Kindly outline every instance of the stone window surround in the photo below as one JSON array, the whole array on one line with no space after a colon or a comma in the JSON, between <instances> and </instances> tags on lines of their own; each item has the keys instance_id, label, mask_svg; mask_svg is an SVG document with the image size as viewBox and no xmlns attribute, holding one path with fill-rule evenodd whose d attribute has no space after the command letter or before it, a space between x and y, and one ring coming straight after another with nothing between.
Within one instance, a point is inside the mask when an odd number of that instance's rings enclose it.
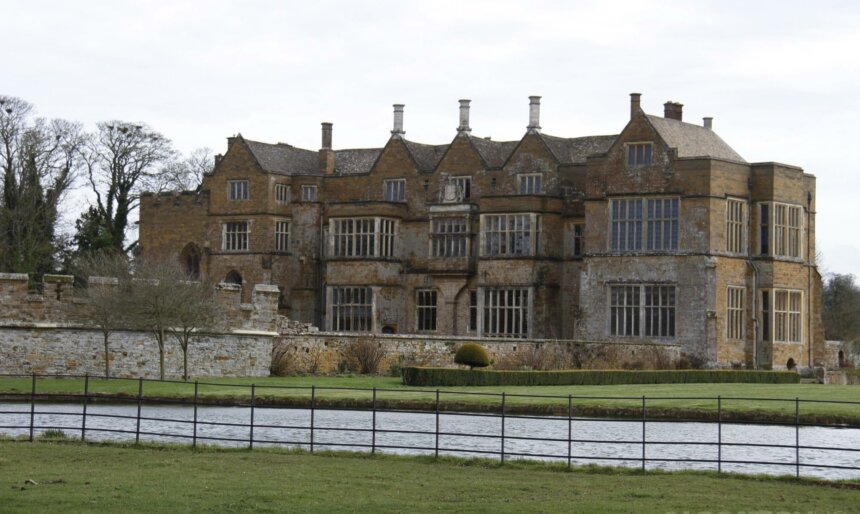
<instances>
[{"instance_id":1,"label":"stone window surround","mask_svg":"<svg viewBox=\"0 0 860 514\"><path fill-rule=\"evenodd\" d=\"M527 339L532 338L534 322L534 289L532 286L514 285L495 285L493 286L478 286L477 291L478 304L477 307L477 337L481 338L485 337L500 338ZM496 332L485 335L485 310L494 308L499 309L504 309L504 306L485 306L487 293L492 291L499 292L515 291L527 294L526 301L526 305L510 306L509 310L512 308L520 311L520 326L524 321L526 325L526 333L509 333L511 334Z\"/></svg>"},{"instance_id":2,"label":"stone window surround","mask_svg":"<svg viewBox=\"0 0 860 514\"><path fill-rule=\"evenodd\" d=\"M274 186L275 202L280 205L285 205L290 203L291 195L291 187L289 184L281 183L276 183Z\"/></svg>"},{"instance_id":3,"label":"stone window surround","mask_svg":"<svg viewBox=\"0 0 860 514\"><path fill-rule=\"evenodd\" d=\"M227 181L227 197L229 201L246 201L250 199L249 182L247 179L231 179Z\"/></svg>"},{"instance_id":4,"label":"stone window surround","mask_svg":"<svg viewBox=\"0 0 860 514\"><path fill-rule=\"evenodd\" d=\"M486 258L512 258L533 257L539 255L542 218L541 214L533 212L515 213L492 213L480 214L480 256ZM500 221L498 230L494 230L489 234L497 234L499 238L498 252L488 252L488 231L489 219L498 217L505 220L503 224ZM510 218L519 216L527 217L529 227L520 231L515 227L510 229ZM518 241L522 241L523 237L516 239L516 234L520 232L528 238L528 249L514 251ZM515 238L512 244L505 245L505 252L502 251L502 240L507 243L511 243L511 235Z\"/></svg>"},{"instance_id":5,"label":"stone window surround","mask_svg":"<svg viewBox=\"0 0 860 514\"><path fill-rule=\"evenodd\" d=\"M290 239L292 220L289 218L275 219L273 230L274 230L274 238L273 242L275 252L290 252L291 248L291 237Z\"/></svg>"},{"instance_id":6,"label":"stone window surround","mask_svg":"<svg viewBox=\"0 0 860 514\"><path fill-rule=\"evenodd\" d=\"M313 184L301 184L301 200L304 202L316 202L318 199L318 189L317 185Z\"/></svg>"},{"instance_id":7,"label":"stone window surround","mask_svg":"<svg viewBox=\"0 0 860 514\"><path fill-rule=\"evenodd\" d=\"M726 244L725 249L727 253L735 255L747 255L749 232L749 214L748 203L746 199L726 196L726 227L725 232Z\"/></svg>"},{"instance_id":8,"label":"stone window surround","mask_svg":"<svg viewBox=\"0 0 860 514\"><path fill-rule=\"evenodd\" d=\"M340 284L338 285L326 285L325 289L326 295L326 325L329 331L359 332L368 333L378 333L377 307L376 302L378 295L378 287L362 285L354 285ZM369 325L366 326L367 330L348 330L342 329L346 318L338 318L336 314L342 306L347 306L364 309L363 313L369 314ZM348 288L353 296L358 289L363 289L365 293L370 295L370 303L351 302L337 305L334 304L335 289L339 290L342 295ZM354 322L359 318L351 317L350 323Z\"/></svg>"},{"instance_id":9,"label":"stone window surround","mask_svg":"<svg viewBox=\"0 0 860 514\"><path fill-rule=\"evenodd\" d=\"M725 339L728 341L743 341L746 337L746 300L747 288L744 286L727 285L726 305Z\"/></svg>"},{"instance_id":10,"label":"stone window surround","mask_svg":"<svg viewBox=\"0 0 860 514\"><path fill-rule=\"evenodd\" d=\"M623 146L624 150L624 162L628 168L637 168L649 166L653 163L654 145L653 141L632 141L630 142L625 142ZM638 149L642 148L642 153L640 157Z\"/></svg>"},{"instance_id":11,"label":"stone window surround","mask_svg":"<svg viewBox=\"0 0 860 514\"><path fill-rule=\"evenodd\" d=\"M543 194L543 172L534 172L532 173L522 173L517 175L517 186L518 194L523 195L538 195Z\"/></svg>"},{"instance_id":12,"label":"stone window surround","mask_svg":"<svg viewBox=\"0 0 860 514\"><path fill-rule=\"evenodd\" d=\"M682 204L680 195L650 195L634 196L626 195L624 196L610 197L607 201L607 235L607 246L610 253L644 253L653 254L674 253L681 250L681 237L680 230L682 215ZM650 232L649 225L655 221L648 217L648 201L655 200L678 200L678 215L676 223L677 230L676 239L676 249L648 249L648 236ZM617 220L613 220L613 202L620 201L630 201L633 200L642 200L642 216L640 220L640 227L638 240L640 247L635 249L626 248L621 250L613 248L614 234L614 225L616 221L629 223L633 222L629 217ZM656 223L660 223L668 219L660 217Z\"/></svg>"},{"instance_id":13,"label":"stone window surround","mask_svg":"<svg viewBox=\"0 0 860 514\"><path fill-rule=\"evenodd\" d=\"M759 236L758 255L770 257L781 260L787 260L799 262L803 261L804 255L804 209L802 205L783 202L769 201L757 202L758 216L758 232ZM785 222L779 225L784 231L783 242L786 248L786 253L777 253L778 234L776 220L776 208L785 208ZM797 253L796 257L791 255L791 231L795 231ZM768 218L766 226L762 226L762 206L768 206ZM767 252L762 252L762 233L766 228L767 234ZM790 225L791 211L797 212L798 225L794 226Z\"/></svg>"},{"instance_id":14,"label":"stone window surround","mask_svg":"<svg viewBox=\"0 0 860 514\"><path fill-rule=\"evenodd\" d=\"M606 333L610 338L633 339L672 340L678 337L679 318L678 299L678 285L674 283L648 282L607 282L606 287L607 316L606 323ZM663 336L646 334L646 314L649 308L660 308L664 306L650 306L646 304L646 287L670 287L674 289L673 304L665 307L671 308L672 314L672 335ZM631 304L627 307L637 309L635 334L628 335L622 334L613 334L612 317L612 311L614 307L624 308L620 305L613 304L612 297L612 292L615 287L637 288L636 304Z\"/></svg>"},{"instance_id":15,"label":"stone window surround","mask_svg":"<svg viewBox=\"0 0 860 514\"><path fill-rule=\"evenodd\" d=\"M239 253L250 252L250 237L253 220L248 220L240 219L238 220L225 220L220 223L222 228L221 233L222 244L221 247L223 252ZM245 247L236 249L228 248L228 225L235 224L241 224L244 223L245 225L244 237ZM237 240L237 244L241 241Z\"/></svg>"},{"instance_id":16,"label":"stone window surround","mask_svg":"<svg viewBox=\"0 0 860 514\"><path fill-rule=\"evenodd\" d=\"M437 290L430 288L421 288L415 290L415 332L436 332L438 325L438 294Z\"/></svg>"},{"instance_id":17,"label":"stone window surround","mask_svg":"<svg viewBox=\"0 0 860 514\"><path fill-rule=\"evenodd\" d=\"M403 203L406 202L406 178L398 178L396 179L387 179L383 180L383 197L384 201Z\"/></svg>"},{"instance_id":18,"label":"stone window surround","mask_svg":"<svg viewBox=\"0 0 860 514\"><path fill-rule=\"evenodd\" d=\"M393 218L377 216L364 216L362 217L338 217L329 219L328 227L327 258L332 259L389 259L395 256L395 246L399 233L399 221ZM372 222L372 231L357 232L355 229L358 224L366 225L368 221ZM339 232L340 228L349 225L348 221L352 221L350 232ZM367 248L367 252L356 249L360 247Z\"/></svg>"},{"instance_id":19,"label":"stone window surround","mask_svg":"<svg viewBox=\"0 0 860 514\"><path fill-rule=\"evenodd\" d=\"M428 255L432 258L465 258L471 256L472 235L471 226L471 216L467 215L449 216L431 216L429 220L430 237L428 243ZM442 228L455 228L455 222L462 222L463 231L452 231L438 230ZM456 249L456 252L449 252L448 249ZM451 253L455 255L447 255Z\"/></svg>"},{"instance_id":20,"label":"stone window surround","mask_svg":"<svg viewBox=\"0 0 860 514\"><path fill-rule=\"evenodd\" d=\"M766 342L790 344L800 344L804 341L806 326L804 319L804 291L799 289L775 287L771 288L759 288L761 296L768 295L768 306L764 305L764 301L760 301L758 314L763 324L761 338ZM776 303L777 294L786 294L786 305L784 309L777 310ZM797 325L797 338L789 339L792 330L791 323L792 318L796 319ZM781 339L777 336L778 332L777 325L778 315L782 315L781 321L784 325L779 330L787 335ZM796 295L797 301L797 310L791 310L791 298Z\"/></svg>"}]
</instances>

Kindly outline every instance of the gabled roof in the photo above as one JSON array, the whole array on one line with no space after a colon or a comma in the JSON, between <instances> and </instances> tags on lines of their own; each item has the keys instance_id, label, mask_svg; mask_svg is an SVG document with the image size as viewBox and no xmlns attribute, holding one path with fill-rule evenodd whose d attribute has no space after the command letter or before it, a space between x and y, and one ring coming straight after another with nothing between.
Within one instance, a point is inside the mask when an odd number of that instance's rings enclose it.
<instances>
[{"instance_id":1,"label":"gabled roof","mask_svg":"<svg viewBox=\"0 0 860 514\"><path fill-rule=\"evenodd\" d=\"M419 171L434 171L450 145L446 144L440 145L431 145L413 142L403 139L404 144L414 160Z\"/></svg>"},{"instance_id":2,"label":"gabled roof","mask_svg":"<svg viewBox=\"0 0 860 514\"><path fill-rule=\"evenodd\" d=\"M607 152L616 139L618 135L590 136L574 138L564 138L543 134L539 135L558 161L562 164L574 164L585 163L587 157L594 154L601 154Z\"/></svg>"},{"instance_id":3,"label":"gabled roof","mask_svg":"<svg viewBox=\"0 0 860 514\"><path fill-rule=\"evenodd\" d=\"M284 143L270 144L245 139L244 141L263 169L268 172L289 175L304 175L319 174L319 152L298 148ZM373 148L369 149L348 149L335 151L335 162L338 174L353 174L368 173L381 152L381 148Z\"/></svg>"},{"instance_id":4,"label":"gabled roof","mask_svg":"<svg viewBox=\"0 0 860 514\"><path fill-rule=\"evenodd\" d=\"M469 135L470 141L483 160L489 168L501 168L519 143L519 141L495 141L488 139Z\"/></svg>"},{"instance_id":5,"label":"gabled roof","mask_svg":"<svg viewBox=\"0 0 860 514\"><path fill-rule=\"evenodd\" d=\"M740 155L727 144L712 130L696 125L652 115L645 115L648 120L668 146L677 149L678 157L708 157L743 163L747 163Z\"/></svg>"}]
</instances>

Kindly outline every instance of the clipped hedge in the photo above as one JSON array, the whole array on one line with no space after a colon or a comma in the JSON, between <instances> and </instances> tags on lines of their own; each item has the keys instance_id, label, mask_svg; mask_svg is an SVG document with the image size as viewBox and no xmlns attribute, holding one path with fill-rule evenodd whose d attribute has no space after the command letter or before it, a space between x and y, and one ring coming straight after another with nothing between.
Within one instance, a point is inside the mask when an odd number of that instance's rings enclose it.
<instances>
[{"instance_id":1,"label":"clipped hedge","mask_svg":"<svg viewBox=\"0 0 860 514\"><path fill-rule=\"evenodd\" d=\"M460 369L419 367L407 367L402 370L404 384L410 386L543 386L566 385L613 385L638 384L709 383L751 383L790 384L799 383L800 377L796 372L775 371L705 370L658 370L654 371L632 370L584 370L528 371L466 370Z\"/></svg>"}]
</instances>

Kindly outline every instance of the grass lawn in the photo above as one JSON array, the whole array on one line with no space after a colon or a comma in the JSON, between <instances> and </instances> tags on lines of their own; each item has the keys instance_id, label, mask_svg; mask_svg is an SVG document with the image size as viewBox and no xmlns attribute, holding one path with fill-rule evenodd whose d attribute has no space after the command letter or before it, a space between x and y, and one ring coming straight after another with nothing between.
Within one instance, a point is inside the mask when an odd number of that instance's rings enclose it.
<instances>
[{"instance_id":1,"label":"grass lawn","mask_svg":"<svg viewBox=\"0 0 860 514\"><path fill-rule=\"evenodd\" d=\"M655 473L577 468L569 472L562 467L519 463L503 465L472 460L356 456L339 454L315 455L264 450L250 451L61 443L0 441L0 509L4 512L226 512L249 511L272 512L402 512L446 511L467 512L651 512L752 511L857 512L860 491L848 485L695 473Z\"/></svg>"},{"instance_id":2,"label":"grass lawn","mask_svg":"<svg viewBox=\"0 0 860 514\"><path fill-rule=\"evenodd\" d=\"M794 397L802 400L860 402L860 387L811 384L751 384L717 383L713 384L668 384L588 386L456 387L440 388L442 407L450 409L496 409L500 403L499 393L505 391L508 395L506 403L511 412L521 411L567 414L567 395L573 395L574 414L634 414L641 409L641 396L668 399L648 399L647 406L649 415L702 417L716 412L716 396L723 396L724 419L781 419L793 422L795 411ZM251 383L256 384L256 394L259 402L308 403L311 390L278 387L317 387L316 398L318 405L332 404L368 406L372 396L371 391L357 391L350 388L379 388L387 390L377 392L378 405L395 404L417 408L431 408L435 406L435 391L404 386L399 377L359 376L301 376L297 377L205 378L199 387L200 399L214 401L249 400ZM860 424L860 404L800 403L801 420L808 422L845 422ZM193 398L194 383L144 381L144 398ZM138 381L117 379L107 380L91 378L89 388L90 394L137 396ZM81 394L84 387L84 379L38 378L37 392ZM0 378L0 393L29 392L31 387L30 378ZM740 398L762 398L785 399L790 401L746 400ZM523 397L515 395L552 395L560 398ZM619 399L615 397L638 397L630 399Z\"/></svg>"}]
</instances>

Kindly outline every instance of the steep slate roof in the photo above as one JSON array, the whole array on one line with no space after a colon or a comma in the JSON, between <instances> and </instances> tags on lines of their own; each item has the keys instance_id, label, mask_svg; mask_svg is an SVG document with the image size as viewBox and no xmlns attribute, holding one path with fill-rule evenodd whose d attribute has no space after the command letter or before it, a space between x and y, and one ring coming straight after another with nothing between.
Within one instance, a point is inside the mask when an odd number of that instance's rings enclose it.
<instances>
[{"instance_id":1,"label":"steep slate roof","mask_svg":"<svg viewBox=\"0 0 860 514\"><path fill-rule=\"evenodd\" d=\"M318 152L298 148L283 143L271 144L245 140L245 142L263 169L270 172L288 175L303 175L319 173L319 161Z\"/></svg>"},{"instance_id":2,"label":"steep slate roof","mask_svg":"<svg viewBox=\"0 0 860 514\"><path fill-rule=\"evenodd\" d=\"M645 116L669 147L678 149L678 157L709 157L744 163L747 162L727 144L712 130L696 125L652 115Z\"/></svg>"},{"instance_id":3,"label":"steep slate roof","mask_svg":"<svg viewBox=\"0 0 860 514\"><path fill-rule=\"evenodd\" d=\"M469 137L473 145L489 168L501 168L520 141L495 141L470 135Z\"/></svg>"},{"instance_id":4,"label":"steep slate roof","mask_svg":"<svg viewBox=\"0 0 860 514\"><path fill-rule=\"evenodd\" d=\"M287 175L300 175L319 174L319 152L294 147L285 143L271 144L247 140L244 140L257 160L265 171ZM335 163L337 172L344 174L368 173L381 152L380 147L371 149L348 149L335 151Z\"/></svg>"},{"instance_id":5,"label":"steep slate roof","mask_svg":"<svg viewBox=\"0 0 860 514\"><path fill-rule=\"evenodd\" d=\"M542 134L540 136L558 161L563 164L569 164L584 163L589 155L606 153L617 138L617 135L595 136L590 136L574 138L564 138Z\"/></svg>"},{"instance_id":6,"label":"steep slate roof","mask_svg":"<svg viewBox=\"0 0 860 514\"><path fill-rule=\"evenodd\" d=\"M417 165L419 171L434 171L449 146L448 144L440 145L429 145L410 141L403 139L403 142L411 154Z\"/></svg>"},{"instance_id":7,"label":"steep slate roof","mask_svg":"<svg viewBox=\"0 0 860 514\"><path fill-rule=\"evenodd\" d=\"M338 174L356 174L369 173L374 163L382 152L382 148L373 148L369 149L355 149L335 150L335 172Z\"/></svg>"}]
</instances>

